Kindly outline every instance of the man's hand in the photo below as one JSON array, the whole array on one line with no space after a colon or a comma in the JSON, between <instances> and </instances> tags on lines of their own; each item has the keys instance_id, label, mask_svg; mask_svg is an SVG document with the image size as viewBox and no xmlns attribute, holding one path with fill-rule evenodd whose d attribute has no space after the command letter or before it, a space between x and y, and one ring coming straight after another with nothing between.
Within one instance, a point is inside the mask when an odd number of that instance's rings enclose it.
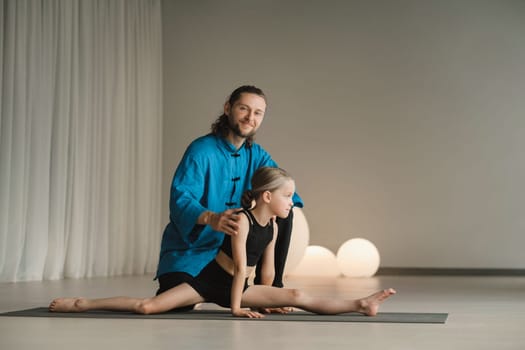
<instances>
[{"instance_id":1,"label":"man's hand","mask_svg":"<svg viewBox=\"0 0 525 350\"><path fill-rule=\"evenodd\" d=\"M239 223L238 225L239 217L236 213L241 209L230 209L220 213L211 213L208 224L216 231L222 232L230 236L237 235L239 228Z\"/></svg>"}]
</instances>

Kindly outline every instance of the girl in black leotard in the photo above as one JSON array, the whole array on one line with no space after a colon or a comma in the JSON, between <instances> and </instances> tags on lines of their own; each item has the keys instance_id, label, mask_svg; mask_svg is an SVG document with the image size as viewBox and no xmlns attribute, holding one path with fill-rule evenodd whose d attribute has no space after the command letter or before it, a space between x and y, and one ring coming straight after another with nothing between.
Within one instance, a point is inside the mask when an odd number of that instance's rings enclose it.
<instances>
[{"instance_id":1,"label":"girl in black leotard","mask_svg":"<svg viewBox=\"0 0 525 350\"><path fill-rule=\"evenodd\" d=\"M387 289L358 300L343 300L312 297L297 289L271 287L274 276L274 248L277 230L274 217L287 217L293 205L292 198L295 188L294 180L283 170L278 168L263 167L256 171L252 179L252 190L246 192L243 197L243 210L240 214L238 234L226 239L214 260L190 283L184 283L151 298L141 299L126 297L115 297L103 299L63 298L53 300L48 308L53 312L78 312L95 309L131 311L146 314L166 312L172 309L203 302L213 302L226 307L230 307L234 316L256 318L265 317L255 309L275 307L274 308L294 307L321 314L335 314L349 312L358 312L372 316L376 314L381 302L396 292L392 289ZM262 255L261 277L262 285L247 286L247 280Z\"/></svg>"}]
</instances>

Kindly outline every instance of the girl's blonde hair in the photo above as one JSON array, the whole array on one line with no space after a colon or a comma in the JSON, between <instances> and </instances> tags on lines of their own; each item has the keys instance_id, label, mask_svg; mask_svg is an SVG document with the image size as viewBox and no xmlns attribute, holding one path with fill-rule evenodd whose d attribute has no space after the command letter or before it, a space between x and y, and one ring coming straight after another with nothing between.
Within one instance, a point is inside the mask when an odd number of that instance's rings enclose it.
<instances>
[{"instance_id":1,"label":"girl's blonde hair","mask_svg":"<svg viewBox=\"0 0 525 350\"><path fill-rule=\"evenodd\" d=\"M252 189L245 191L242 197L241 202L243 209L251 209L253 201L258 199L260 195L266 191L272 192L283 186L288 181L293 179L284 169L272 167L260 167L254 174L251 181Z\"/></svg>"}]
</instances>

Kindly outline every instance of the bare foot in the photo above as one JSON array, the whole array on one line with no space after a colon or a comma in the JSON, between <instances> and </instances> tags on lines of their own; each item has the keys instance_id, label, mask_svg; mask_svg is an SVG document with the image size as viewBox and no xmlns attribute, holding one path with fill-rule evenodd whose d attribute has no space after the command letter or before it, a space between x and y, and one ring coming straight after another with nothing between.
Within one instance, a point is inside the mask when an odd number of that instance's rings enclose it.
<instances>
[{"instance_id":1,"label":"bare foot","mask_svg":"<svg viewBox=\"0 0 525 350\"><path fill-rule=\"evenodd\" d=\"M86 306L86 300L83 298L59 298L52 301L49 306L49 312L81 312L87 310Z\"/></svg>"},{"instance_id":2,"label":"bare foot","mask_svg":"<svg viewBox=\"0 0 525 350\"><path fill-rule=\"evenodd\" d=\"M374 316L377 314L380 304L389 297L395 294L396 292L394 289L390 288L375 293L365 298L358 300L360 307L358 312L362 313L368 316Z\"/></svg>"}]
</instances>

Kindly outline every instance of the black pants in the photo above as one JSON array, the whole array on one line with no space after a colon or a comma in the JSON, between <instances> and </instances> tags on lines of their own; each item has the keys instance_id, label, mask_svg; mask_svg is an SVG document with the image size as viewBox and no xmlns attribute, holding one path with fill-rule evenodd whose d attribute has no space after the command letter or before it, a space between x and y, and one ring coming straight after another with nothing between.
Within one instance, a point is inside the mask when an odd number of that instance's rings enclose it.
<instances>
[{"instance_id":1,"label":"black pants","mask_svg":"<svg viewBox=\"0 0 525 350\"><path fill-rule=\"evenodd\" d=\"M283 287L283 275L291 238L293 222L293 210L291 210L288 217L284 219L277 218L278 234L275 246L275 274L273 286L281 288ZM256 275L254 280L255 284L260 284L260 280L262 261L260 261L256 268Z\"/></svg>"}]
</instances>

